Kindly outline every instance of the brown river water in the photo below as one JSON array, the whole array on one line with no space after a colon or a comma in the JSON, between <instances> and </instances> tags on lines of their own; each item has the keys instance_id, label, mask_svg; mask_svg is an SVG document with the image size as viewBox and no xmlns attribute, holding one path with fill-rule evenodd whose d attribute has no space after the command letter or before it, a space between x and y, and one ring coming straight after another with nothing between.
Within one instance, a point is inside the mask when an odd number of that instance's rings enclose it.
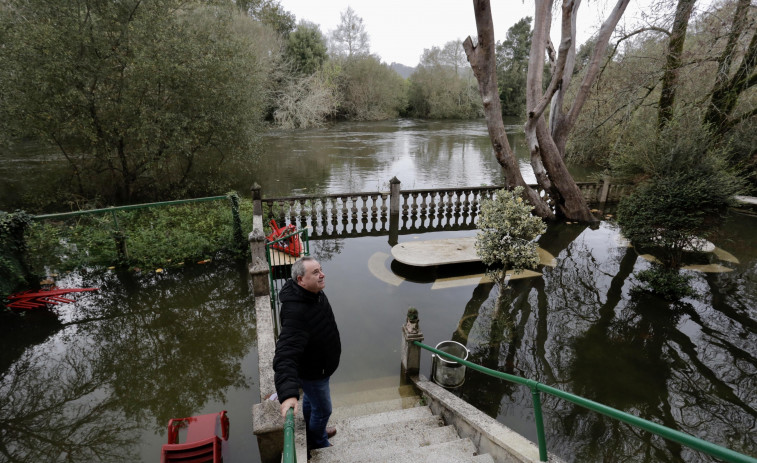
<instances>
[{"instance_id":1,"label":"brown river water","mask_svg":"<svg viewBox=\"0 0 757 463\"><path fill-rule=\"evenodd\" d=\"M757 218L732 213L713 241L717 249L694 263L726 271L709 273L687 269L698 296L673 304L634 290L636 273L651 264L624 243L611 218L593 227L552 223L538 244L555 257L554 266L539 267L537 277L513 280L504 300L497 300L498 289L471 276L482 272L475 265L419 270L392 261L388 236L311 240L311 253L321 261L326 275L326 289L340 328L344 353L333 384L343 390L399 383L400 329L409 306L418 308L426 345L452 339L467 345L470 360L498 370L530 378L755 457L757 449ZM258 462L259 458L251 426L250 407L259 400L255 315L244 262L218 262L155 273L92 269L57 276L59 287L100 287L50 312L12 321L3 318L0 355L0 461L157 462L169 418L228 410L231 423L229 462ZM270 133L256 174L237 183L244 192L254 180L262 185L264 196L387 190L389 179L397 175L404 188L493 185L502 182L483 122L423 122L405 120L376 123L346 123L323 129ZM569 461L692 462L714 459L555 398L542 396L548 450ZM533 441L536 437L530 390L468 370L464 384L453 392ZM41 171L55 163L49 155L28 147L29 156L5 155L1 173ZM475 235L474 229L399 235L400 242ZM521 135L511 138L528 181L529 171ZM424 353L421 373L430 376L431 357ZM590 172L575 170L578 179L588 179Z\"/></svg>"}]
</instances>

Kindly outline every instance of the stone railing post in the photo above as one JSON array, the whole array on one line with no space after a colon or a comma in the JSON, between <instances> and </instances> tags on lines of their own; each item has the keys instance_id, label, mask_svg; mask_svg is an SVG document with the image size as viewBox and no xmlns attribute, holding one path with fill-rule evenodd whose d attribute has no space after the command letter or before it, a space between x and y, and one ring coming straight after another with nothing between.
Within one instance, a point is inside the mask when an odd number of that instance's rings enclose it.
<instances>
[{"instance_id":1,"label":"stone railing post","mask_svg":"<svg viewBox=\"0 0 757 463\"><path fill-rule=\"evenodd\" d=\"M422 342L424 337L419 327L418 309L411 307L408 310L406 322L402 328L402 354L401 362L403 372L407 375L414 375L418 374L420 366L420 360L421 348L413 344L414 341Z\"/></svg>"},{"instance_id":2,"label":"stone railing post","mask_svg":"<svg viewBox=\"0 0 757 463\"><path fill-rule=\"evenodd\" d=\"M400 194L401 182L395 176L389 181L390 187L390 215L395 214L399 214L400 210Z\"/></svg>"},{"instance_id":3,"label":"stone railing post","mask_svg":"<svg viewBox=\"0 0 757 463\"><path fill-rule=\"evenodd\" d=\"M253 215L260 215L262 218L261 187L258 183L254 183L251 188L251 192L253 201Z\"/></svg>"},{"instance_id":4,"label":"stone railing post","mask_svg":"<svg viewBox=\"0 0 757 463\"><path fill-rule=\"evenodd\" d=\"M265 237L262 230L255 229L251 232L248 237L250 245L252 260L249 266L249 272L252 279L253 292L254 296L267 296L270 290L269 279L269 271L265 256Z\"/></svg>"},{"instance_id":5,"label":"stone railing post","mask_svg":"<svg viewBox=\"0 0 757 463\"><path fill-rule=\"evenodd\" d=\"M251 255L251 262L249 268L249 272L252 278L253 292L255 296L263 296L269 294L269 271L266 259L266 252L265 248L266 240L263 228L262 203L261 200L260 186L256 182L251 189L253 200L253 228L248 237Z\"/></svg>"},{"instance_id":6,"label":"stone railing post","mask_svg":"<svg viewBox=\"0 0 757 463\"><path fill-rule=\"evenodd\" d=\"M390 185L390 193L389 224L389 238L388 242L392 247L398 243L400 207L400 191L401 183L395 176L389 181Z\"/></svg>"},{"instance_id":7,"label":"stone railing post","mask_svg":"<svg viewBox=\"0 0 757 463\"><path fill-rule=\"evenodd\" d=\"M602 181L603 181L602 189L601 190L599 200L599 205L600 209L604 209L604 206L608 198L609 193L610 181L610 176L604 176Z\"/></svg>"}]
</instances>

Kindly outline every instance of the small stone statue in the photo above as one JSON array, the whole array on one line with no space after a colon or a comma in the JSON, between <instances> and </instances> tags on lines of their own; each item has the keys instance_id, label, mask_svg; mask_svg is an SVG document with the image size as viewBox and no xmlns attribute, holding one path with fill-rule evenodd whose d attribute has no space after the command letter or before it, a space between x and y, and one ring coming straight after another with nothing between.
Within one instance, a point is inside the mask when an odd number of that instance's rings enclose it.
<instances>
[{"instance_id":1,"label":"small stone statue","mask_svg":"<svg viewBox=\"0 0 757 463\"><path fill-rule=\"evenodd\" d=\"M405 329L408 334L418 334L420 331L419 327L419 323L418 310L411 306L408 310L406 323L405 325Z\"/></svg>"}]
</instances>

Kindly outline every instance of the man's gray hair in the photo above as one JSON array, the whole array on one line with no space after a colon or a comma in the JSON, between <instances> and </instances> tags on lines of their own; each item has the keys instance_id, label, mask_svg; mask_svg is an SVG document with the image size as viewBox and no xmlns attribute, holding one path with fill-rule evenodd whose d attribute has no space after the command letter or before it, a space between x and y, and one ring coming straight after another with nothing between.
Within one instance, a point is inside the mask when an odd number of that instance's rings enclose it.
<instances>
[{"instance_id":1,"label":"man's gray hair","mask_svg":"<svg viewBox=\"0 0 757 463\"><path fill-rule=\"evenodd\" d=\"M304 276L306 272L304 262L309 261L316 261L315 257L309 256L305 256L298 259L292 266L291 275L292 279L296 282L298 281L298 277Z\"/></svg>"}]
</instances>

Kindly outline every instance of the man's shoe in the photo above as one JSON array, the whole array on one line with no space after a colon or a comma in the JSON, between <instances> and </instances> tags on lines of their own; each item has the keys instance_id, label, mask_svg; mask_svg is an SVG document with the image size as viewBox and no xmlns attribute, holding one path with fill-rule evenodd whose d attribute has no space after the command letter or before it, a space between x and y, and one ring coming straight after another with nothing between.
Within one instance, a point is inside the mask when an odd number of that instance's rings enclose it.
<instances>
[{"instance_id":1,"label":"man's shoe","mask_svg":"<svg viewBox=\"0 0 757 463\"><path fill-rule=\"evenodd\" d=\"M333 437L337 434L337 429L334 427L328 427L326 428L327 438L329 438L329 439Z\"/></svg>"}]
</instances>

